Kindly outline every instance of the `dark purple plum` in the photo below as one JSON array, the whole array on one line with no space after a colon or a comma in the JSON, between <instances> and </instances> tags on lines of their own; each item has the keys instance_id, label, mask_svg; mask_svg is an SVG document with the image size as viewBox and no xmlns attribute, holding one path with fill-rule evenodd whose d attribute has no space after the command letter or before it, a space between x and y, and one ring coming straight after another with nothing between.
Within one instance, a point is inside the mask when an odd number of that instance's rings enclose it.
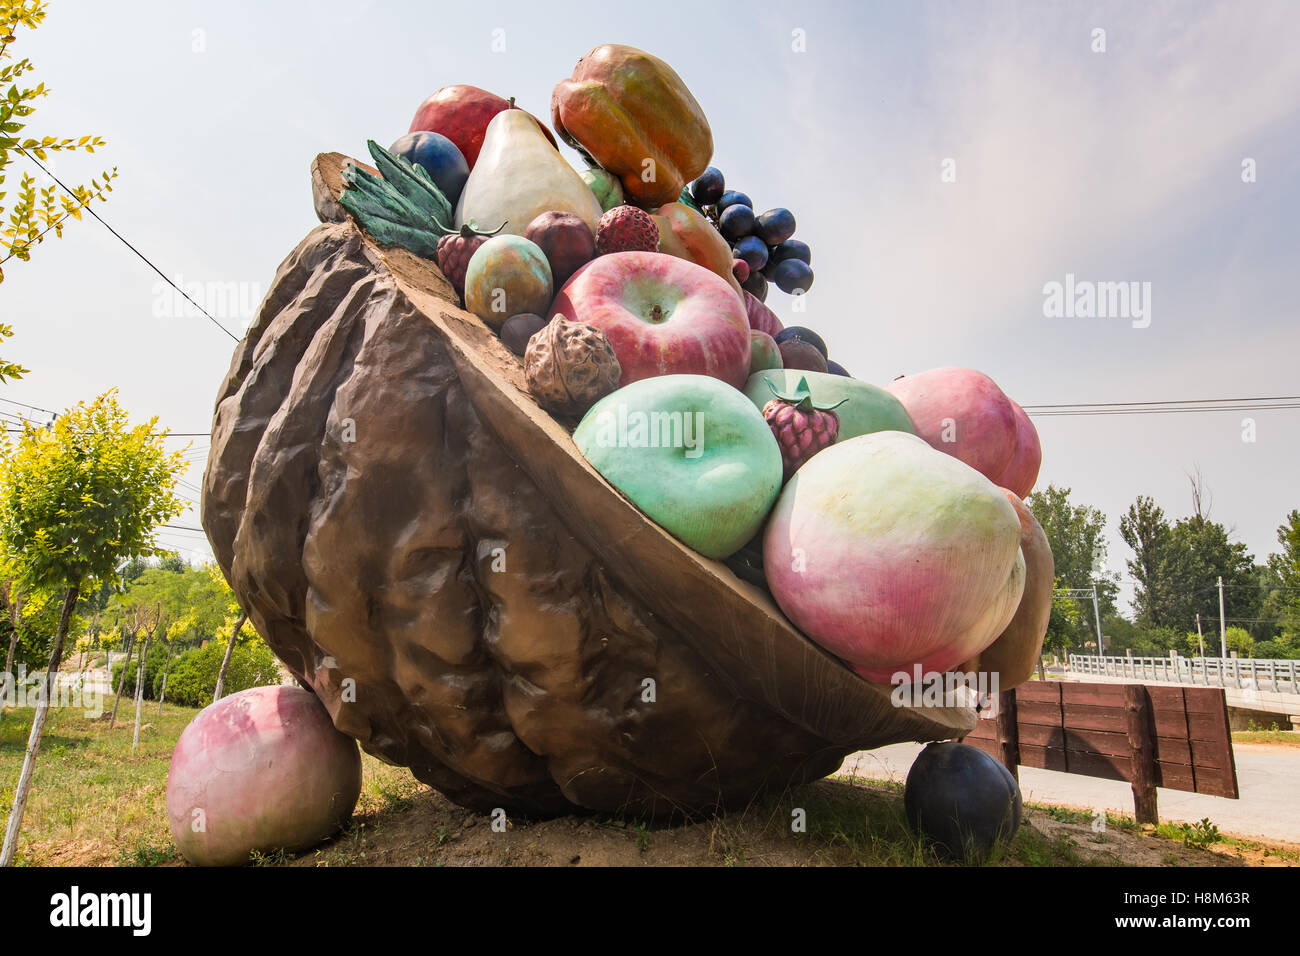
<instances>
[{"instance_id":1,"label":"dark purple plum","mask_svg":"<svg viewBox=\"0 0 1300 956\"><path fill-rule=\"evenodd\" d=\"M738 204L748 207L752 210L752 202L746 194L738 191L727 191L720 198L717 203L717 207L720 213L730 206Z\"/></svg>"},{"instance_id":2,"label":"dark purple plum","mask_svg":"<svg viewBox=\"0 0 1300 956\"><path fill-rule=\"evenodd\" d=\"M837 362L828 359L827 362L828 372L845 377L852 377L852 375L841 365Z\"/></svg>"},{"instance_id":3,"label":"dark purple plum","mask_svg":"<svg viewBox=\"0 0 1300 956\"><path fill-rule=\"evenodd\" d=\"M803 293L809 290L813 282L813 273L810 267L800 259L787 259L777 264L772 273L772 281L784 292L788 294Z\"/></svg>"},{"instance_id":4,"label":"dark purple plum","mask_svg":"<svg viewBox=\"0 0 1300 956\"><path fill-rule=\"evenodd\" d=\"M734 204L723 211L719 219L719 230L725 239L733 243L742 238L750 235L754 229L755 219L752 209L745 205Z\"/></svg>"},{"instance_id":5,"label":"dark purple plum","mask_svg":"<svg viewBox=\"0 0 1300 956\"><path fill-rule=\"evenodd\" d=\"M798 326L788 326L779 331L774 337L775 341L779 344L785 341L797 338L814 346L824 357L828 358L828 350L826 344L819 334L809 328Z\"/></svg>"},{"instance_id":6,"label":"dark purple plum","mask_svg":"<svg viewBox=\"0 0 1300 956\"><path fill-rule=\"evenodd\" d=\"M755 234L768 246L775 246L789 239L795 231L796 225L794 216L787 208L776 208L765 211L756 218Z\"/></svg>"},{"instance_id":7,"label":"dark purple plum","mask_svg":"<svg viewBox=\"0 0 1300 956\"><path fill-rule=\"evenodd\" d=\"M725 181L722 173L715 167L710 166L692 183L690 188L692 197L699 206L711 205L717 203L722 197L725 191Z\"/></svg>"},{"instance_id":8,"label":"dark purple plum","mask_svg":"<svg viewBox=\"0 0 1300 956\"><path fill-rule=\"evenodd\" d=\"M525 352L529 341L534 334L547 325L547 320L535 314L523 313L507 319L500 331L500 338L510 351L518 356L523 356Z\"/></svg>"},{"instance_id":9,"label":"dark purple plum","mask_svg":"<svg viewBox=\"0 0 1300 956\"><path fill-rule=\"evenodd\" d=\"M976 859L985 855L1000 841L1009 841L1017 831L1022 815L1022 798L1018 785L1008 770L991 755L973 746L950 741L929 744L915 759L907 776L904 795L904 807L910 828L933 843L941 855L950 859Z\"/></svg>"},{"instance_id":10,"label":"dark purple plum","mask_svg":"<svg viewBox=\"0 0 1300 956\"><path fill-rule=\"evenodd\" d=\"M469 167L459 148L447 137L432 131L416 131L404 135L395 141L388 151L404 158L425 170L454 209L469 175Z\"/></svg>"},{"instance_id":11,"label":"dark purple plum","mask_svg":"<svg viewBox=\"0 0 1300 956\"><path fill-rule=\"evenodd\" d=\"M751 271L761 269L766 264L768 257L768 249L761 239L755 236L746 236L738 241L733 248L733 258L744 260Z\"/></svg>"},{"instance_id":12,"label":"dark purple plum","mask_svg":"<svg viewBox=\"0 0 1300 956\"><path fill-rule=\"evenodd\" d=\"M798 259L811 266L811 250L807 244L798 240L788 239L772 247L769 261L775 264L788 259Z\"/></svg>"},{"instance_id":13,"label":"dark purple plum","mask_svg":"<svg viewBox=\"0 0 1300 956\"><path fill-rule=\"evenodd\" d=\"M742 282L742 289L748 292L761 302L765 301L768 293L768 282L763 276L761 272L756 271L752 271L746 280Z\"/></svg>"}]
</instances>

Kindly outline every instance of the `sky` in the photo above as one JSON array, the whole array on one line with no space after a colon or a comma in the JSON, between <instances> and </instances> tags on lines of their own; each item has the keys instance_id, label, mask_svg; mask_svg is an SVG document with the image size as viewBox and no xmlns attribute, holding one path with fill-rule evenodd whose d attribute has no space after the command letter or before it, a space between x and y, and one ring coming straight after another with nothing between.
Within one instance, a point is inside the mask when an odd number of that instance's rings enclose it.
<instances>
[{"instance_id":1,"label":"sky","mask_svg":"<svg viewBox=\"0 0 1300 956\"><path fill-rule=\"evenodd\" d=\"M46 22L13 42L51 92L30 120L35 135L101 135L108 144L93 156L60 156L53 171L68 183L118 167L104 218L175 280L238 290L216 317L233 330L247 322L280 262L314 225L308 168L316 153L335 150L364 158L367 138L387 144L405 132L418 103L441 86L468 82L510 97L545 121L551 89L591 47L611 41L641 47L674 66L712 123L716 166L760 208L789 207L812 250L816 281L799 316L775 289L768 300L786 323L812 326L854 376L882 386L897 375L951 364L984 370L1021 404L1163 401L1299 394L1296 287L1300 254L1300 6L1292 3L876 3L722 4L410 3L320 0L310 3L52 1ZM206 432L234 343L204 318L180 307L155 274L96 222L87 219L7 268L0 290L0 321L16 329L0 353L32 370L23 380L0 386L0 405L61 409L114 387L135 420L155 416L175 433ZM1150 495L1174 518L1191 512L1189 473L1198 468L1213 496L1211 513L1260 559L1277 550L1276 529L1300 502L1300 409L1240 413L1036 418L1045 456L1038 484L1057 483L1108 516L1109 569L1122 572L1131 554L1119 536L1119 518L1138 495ZM1150 283L1149 319L1046 315L1044 287L1076 281ZM197 502L207 440L175 439L193 461L180 492ZM167 529L159 540L196 561L211 555L202 534ZM197 506L173 524L198 527ZM1243 441L1245 415L1255 418L1253 441ZM1133 592L1125 575L1120 607Z\"/></svg>"}]
</instances>

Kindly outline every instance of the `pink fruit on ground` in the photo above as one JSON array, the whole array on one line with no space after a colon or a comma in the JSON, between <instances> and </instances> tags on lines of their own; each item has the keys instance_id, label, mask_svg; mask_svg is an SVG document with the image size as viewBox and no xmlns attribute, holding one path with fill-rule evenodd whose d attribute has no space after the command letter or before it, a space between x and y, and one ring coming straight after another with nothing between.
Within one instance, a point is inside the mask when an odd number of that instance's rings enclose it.
<instances>
[{"instance_id":1,"label":"pink fruit on ground","mask_svg":"<svg viewBox=\"0 0 1300 956\"><path fill-rule=\"evenodd\" d=\"M308 848L331 835L350 817L359 796L362 777L360 756L356 741L336 730L327 711L312 693L294 686L265 686L227 696L201 711L182 733L171 758L166 793L168 817L176 846L189 862L201 865L236 865L248 861L251 851L296 850Z\"/></svg>"},{"instance_id":2,"label":"pink fruit on ground","mask_svg":"<svg viewBox=\"0 0 1300 956\"><path fill-rule=\"evenodd\" d=\"M1016 450L1017 424L1013 404L992 379L975 369L944 367L897 379L885 387L902 403L916 427L916 433L937 450L963 461L992 481L997 481L1008 467Z\"/></svg>"},{"instance_id":3,"label":"pink fruit on ground","mask_svg":"<svg viewBox=\"0 0 1300 956\"><path fill-rule=\"evenodd\" d=\"M578 270L555 298L548 313L593 326L606 334L622 369L620 387L645 378L671 374L700 374L714 377L741 389L748 377L751 358L750 331L741 303L727 282L709 270L673 255L651 252L624 252L600 256Z\"/></svg>"},{"instance_id":4,"label":"pink fruit on ground","mask_svg":"<svg viewBox=\"0 0 1300 956\"><path fill-rule=\"evenodd\" d=\"M783 324L771 309L749 292L745 292L744 297L746 312L750 327L755 330L764 332L773 337L784 328Z\"/></svg>"},{"instance_id":5,"label":"pink fruit on ground","mask_svg":"<svg viewBox=\"0 0 1300 956\"><path fill-rule=\"evenodd\" d=\"M763 541L763 566L772 594L786 616L810 638L869 680L887 682L901 671L910 682L915 664L925 672L944 672L988 647L1012 619L1024 591L1026 571L1016 510L1000 489L965 464L933 450L920 437L885 430L838 442L810 459L791 477L769 517Z\"/></svg>"},{"instance_id":6,"label":"pink fruit on ground","mask_svg":"<svg viewBox=\"0 0 1300 956\"><path fill-rule=\"evenodd\" d=\"M1010 462L1002 474L995 480L996 484L1011 491L1021 498L1027 497L1033 490L1041 465L1041 445L1036 428L1022 407L1013 400L1009 399L1017 421L1017 440L1016 449Z\"/></svg>"}]
</instances>

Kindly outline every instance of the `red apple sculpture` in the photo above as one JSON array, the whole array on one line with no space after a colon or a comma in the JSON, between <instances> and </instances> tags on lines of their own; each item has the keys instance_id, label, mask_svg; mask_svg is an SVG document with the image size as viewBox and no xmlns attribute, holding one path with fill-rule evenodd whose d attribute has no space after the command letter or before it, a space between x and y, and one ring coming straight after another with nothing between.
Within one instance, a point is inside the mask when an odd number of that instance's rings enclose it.
<instances>
[{"instance_id":1,"label":"red apple sculpture","mask_svg":"<svg viewBox=\"0 0 1300 956\"><path fill-rule=\"evenodd\" d=\"M744 308L729 284L715 273L689 261L662 253L634 251L600 256L578 270L556 296L549 313L591 325L603 332L610 342L622 368L620 387L646 378L672 374L712 375L740 390L748 377L751 357L750 328Z\"/></svg>"},{"instance_id":2,"label":"red apple sculpture","mask_svg":"<svg viewBox=\"0 0 1300 956\"><path fill-rule=\"evenodd\" d=\"M994 381L982 372L966 368L944 367L896 379L885 388L901 402L916 427L916 434L937 450L956 458L997 483L1011 463L1017 449L1017 421L1013 404Z\"/></svg>"},{"instance_id":3,"label":"red apple sculpture","mask_svg":"<svg viewBox=\"0 0 1300 956\"><path fill-rule=\"evenodd\" d=\"M417 110L408 132L428 130L445 136L460 149L471 171L477 160L489 122L501 111L511 107L512 101L472 85L455 85L441 88L426 99ZM539 126L552 146L556 146L554 136L546 126L538 121Z\"/></svg>"}]
</instances>

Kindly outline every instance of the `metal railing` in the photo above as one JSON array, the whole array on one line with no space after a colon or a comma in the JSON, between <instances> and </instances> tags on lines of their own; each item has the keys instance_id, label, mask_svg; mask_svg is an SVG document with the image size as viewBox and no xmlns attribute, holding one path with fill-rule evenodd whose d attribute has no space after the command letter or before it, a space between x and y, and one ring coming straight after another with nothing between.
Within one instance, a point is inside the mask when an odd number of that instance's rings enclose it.
<instances>
[{"instance_id":1,"label":"metal railing","mask_svg":"<svg viewBox=\"0 0 1300 956\"><path fill-rule=\"evenodd\" d=\"M1138 682L1149 681L1300 694L1300 683L1297 679L1300 661L1295 660L1181 657L1124 657L1069 654L1068 665L1071 673L1127 678Z\"/></svg>"}]
</instances>

